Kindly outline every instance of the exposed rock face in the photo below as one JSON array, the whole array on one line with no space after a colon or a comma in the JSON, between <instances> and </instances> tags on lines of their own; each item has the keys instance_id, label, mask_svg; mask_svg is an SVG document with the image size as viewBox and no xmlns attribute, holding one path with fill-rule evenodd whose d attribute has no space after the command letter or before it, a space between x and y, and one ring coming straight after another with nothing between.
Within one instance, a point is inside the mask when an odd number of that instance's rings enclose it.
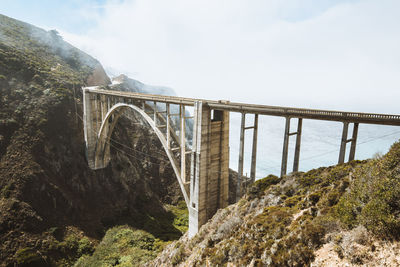
<instances>
[{"instance_id":1,"label":"exposed rock face","mask_svg":"<svg viewBox=\"0 0 400 267\"><path fill-rule=\"evenodd\" d=\"M111 82L109 78L106 74L103 68L100 64L99 64L95 66L91 74L87 79L86 82L87 86L101 86L110 84Z\"/></svg>"},{"instance_id":2,"label":"exposed rock face","mask_svg":"<svg viewBox=\"0 0 400 267\"><path fill-rule=\"evenodd\" d=\"M161 86L147 85L139 81L132 79L127 76L123 74L120 75L112 79L113 87L115 90L136 92L152 94L167 95L172 96L176 95L173 89L169 88L170 87Z\"/></svg>"},{"instance_id":3,"label":"exposed rock face","mask_svg":"<svg viewBox=\"0 0 400 267\"><path fill-rule=\"evenodd\" d=\"M190 240L186 234L179 240L169 245L152 263L156 266L317 266L397 266L400 261L397 250L400 246L400 142L394 144L389 152L381 158L367 161L354 161L345 164L312 170L306 173L296 173L280 179L273 176L269 176L256 182L248 188L247 193L239 202L217 212L209 222L202 226L198 234Z\"/></svg>"},{"instance_id":4,"label":"exposed rock face","mask_svg":"<svg viewBox=\"0 0 400 267\"><path fill-rule=\"evenodd\" d=\"M400 242L394 241L380 240L370 235L364 227L360 226L349 231L344 231L330 235L329 241L316 251L315 252L315 258L311 265L313 267L346 266L400 266Z\"/></svg>"},{"instance_id":5,"label":"exposed rock face","mask_svg":"<svg viewBox=\"0 0 400 267\"><path fill-rule=\"evenodd\" d=\"M71 241L71 235L75 238L89 237L90 243L96 243L108 227L118 224L127 223L138 228L146 228L146 217L156 218L160 214L166 213L161 201L173 202L179 199L179 186L156 136L150 132L145 125L121 118L113 134L112 160L109 166L103 170L93 171L88 168L85 155L85 146L83 137L81 87L89 85L108 84L109 80L99 62L65 42L55 31L45 31L30 25L0 15L0 266L23 264L51 265L62 262L70 265L83 251L77 246L87 241Z\"/></svg>"}]
</instances>

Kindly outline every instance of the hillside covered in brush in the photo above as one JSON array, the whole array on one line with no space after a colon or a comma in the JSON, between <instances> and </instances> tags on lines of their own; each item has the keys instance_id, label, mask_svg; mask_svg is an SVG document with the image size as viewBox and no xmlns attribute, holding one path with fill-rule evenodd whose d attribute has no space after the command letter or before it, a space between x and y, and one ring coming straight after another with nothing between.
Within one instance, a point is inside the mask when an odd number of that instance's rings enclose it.
<instances>
[{"instance_id":1,"label":"hillside covered in brush","mask_svg":"<svg viewBox=\"0 0 400 267\"><path fill-rule=\"evenodd\" d=\"M82 117L82 87L98 85L111 90L172 94L171 88L149 86L124 76L116 77L112 83L97 60L67 43L55 30L47 31L19 21L0 15L0 266L257 266L400 266L400 143L395 143L387 154L378 158L316 169L303 173L295 173L281 178L271 175L254 183L239 202L217 212L192 240L187 237L188 215L175 175L158 139L135 114L127 113L121 117L111 138L111 162L107 168L94 171L87 166ZM235 193L235 183L230 182L230 192ZM235 173L230 171L230 181L236 181ZM236 196L230 195L230 204Z\"/></svg>"},{"instance_id":2,"label":"hillside covered in brush","mask_svg":"<svg viewBox=\"0 0 400 267\"><path fill-rule=\"evenodd\" d=\"M156 266L329 266L400 266L400 143L395 143L387 154L381 158L362 161L357 161L330 167L323 167L303 173L296 173L280 179L271 175L254 183L248 190L247 194L237 203L219 211L199 232L194 238L190 239L186 235L166 248L151 265Z\"/></svg>"},{"instance_id":3,"label":"hillside covered in brush","mask_svg":"<svg viewBox=\"0 0 400 267\"><path fill-rule=\"evenodd\" d=\"M179 227L174 224L175 214L165 208L165 203L176 204L181 200L180 190L173 172L157 138L143 123L132 122L122 117L112 137L112 161L106 169L94 171L89 169L86 161L82 118L82 86L106 85L111 83L99 62L95 59L67 43L54 30L46 31L28 24L0 15L0 266L71 266L79 257L92 254L95 248L108 229L121 225L129 225L129 229L137 234L151 235L158 240L158 247L169 240L178 238L181 234ZM116 256L109 260L115 265L120 259Z\"/></svg>"}]
</instances>

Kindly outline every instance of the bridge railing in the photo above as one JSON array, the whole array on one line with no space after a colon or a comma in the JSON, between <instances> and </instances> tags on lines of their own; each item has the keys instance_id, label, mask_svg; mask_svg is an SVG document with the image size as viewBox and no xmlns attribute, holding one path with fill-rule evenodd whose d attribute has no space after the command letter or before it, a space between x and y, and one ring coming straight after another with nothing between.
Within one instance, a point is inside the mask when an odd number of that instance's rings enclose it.
<instances>
[{"instance_id":1,"label":"bridge railing","mask_svg":"<svg viewBox=\"0 0 400 267\"><path fill-rule=\"evenodd\" d=\"M220 101L190 98L171 96L163 96L159 95L116 91L91 88L93 89L87 89L92 93L138 99L146 101L152 101L161 102L179 105L193 106L196 101L201 101L212 108L234 112L286 117L303 118L310 119L362 123L400 126L400 115L353 112L349 112L329 110L308 109L276 106L238 103L220 100Z\"/></svg>"}]
</instances>

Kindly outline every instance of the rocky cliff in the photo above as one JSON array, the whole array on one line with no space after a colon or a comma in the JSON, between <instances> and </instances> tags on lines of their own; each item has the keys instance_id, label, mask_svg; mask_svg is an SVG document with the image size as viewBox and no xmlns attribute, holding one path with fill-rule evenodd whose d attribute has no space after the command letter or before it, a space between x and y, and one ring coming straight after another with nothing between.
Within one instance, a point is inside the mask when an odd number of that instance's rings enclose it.
<instances>
[{"instance_id":1,"label":"rocky cliff","mask_svg":"<svg viewBox=\"0 0 400 267\"><path fill-rule=\"evenodd\" d=\"M400 143L395 143L387 154L381 158L361 162L357 161L330 167L324 167L304 173L296 173L280 179L272 175L257 181L248 189L247 193L238 203L218 211L210 221L202 227L197 235L190 240L186 235L170 245L152 262L153 266L358 266L400 266L400 260L400 185Z\"/></svg>"},{"instance_id":2,"label":"rocky cliff","mask_svg":"<svg viewBox=\"0 0 400 267\"><path fill-rule=\"evenodd\" d=\"M38 266L71 265L79 256L92 253L94 248L107 229L115 225L127 224L138 229L144 229L163 240L180 237L181 232L172 225L174 218L164 207L163 202L175 203L180 200L179 189L174 174L161 150L157 138L141 124L122 118L113 134L112 163L104 170L92 171L87 166L81 117L82 111L81 86L104 85L111 83L98 61L67 43L54 31L46 31L25 23L0 15L0 266ZM163 225L156 224L157 218L162 218Z\"/></svg>"}]
</instances>

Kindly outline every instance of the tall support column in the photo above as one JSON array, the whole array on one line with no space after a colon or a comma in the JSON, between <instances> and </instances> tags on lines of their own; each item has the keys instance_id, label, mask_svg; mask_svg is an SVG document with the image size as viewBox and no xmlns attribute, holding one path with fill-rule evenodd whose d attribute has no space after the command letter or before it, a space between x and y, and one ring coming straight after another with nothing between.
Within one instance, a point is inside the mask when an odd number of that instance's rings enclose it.
<instances>
[{"instance_id":1,"label":"tall support column","mask_svg":"<svg viewBox=\"0 0 400 267\"><path fill-rule=\"evenodd\" d=\"M285 130L284 136L283 151L282 156L281 171L281 175L279 176L283 177L285 174L286 176L287 168L288 151L289 141L290 121L290 118L288 117L286 117Z\"/></svg>"},{"instance_id":2,"label":"tall support column","mask_svg":"<svg viewBox=\"0 0 400 267\"><path fill-rule=\"evenodd\" d=\"M101 124L99 117L99 105L98 94L94 94L94 101L92 101L94 114L95 120L95 128L94 126L95 132L98 132L99 129Z\"/></svg>"},{"instance_id":3,"label":"tall support column","mask_svg":"<svg viewBox=\"0 0 400 267\"><path fill-rule=\"evenodd\" d=\"M218 208L223 208L229 205L229 160L230 156L229 151L229 137L230 119L230 115L228 111L223 111L221 119L221 127L220 132L212 133L212 136L216 135L220 135L220 144L219 148L220 152L219 167L218 169L220 178L219 193L219 204Z\"/></svg>"},{"instance_id":4,"label":"tall support column","mask_svg":"<svg viewBox=\"0 0 400 267\"><path fill-rule=\"evenodd\" d=\"M181 150L181 176L183 183L189 182L186 178L186 145L185 126L185 107L184 105L180 105L180 130Z\"/></svg>"},{"instance_id":5,"label":"tall support column","mask_svg":"<svg viewBox=\"0 0 400 267\"><path fill-rule=\"evenodd\" d=\"M166 103L166 129L167 141L167 145L168 149L172 148L170 146L170 104L168 103Z\"/></svg>"},{"instance_id":6,"label":"tall support column","mask_svg":"<svg viewBox=\"0 0 400 267\"><path fill-rule=\"evenodd\" d=\"M359 123L354 123L353 134L352 133L351 145L349 157L349 161L350 161L354 160L355 156L356 147L358 132Z\"/></svg>"},{"instance_id":7,"label":"tall support column","mask_svg":"<svg viewBox=\"0 0 400 267\"><path fill-rule=\"evenodd\" d=\"M258 126L258 114L255 114L254 117L253 139L252 150L251 169L250 173L250 177L253 183L255 181L256 171L256 163L257 145Z\"/></svg>"},{"instance_id":8,"label":"tall support column","mask_svg":"<svg viewBox=\"0 0 400 267\"><path fill-rule=\"evenodd\" d=\"M100 162L97 157L98 151L96 147L98 146L97 137L100 127L102 120L101 112L102 106L101 98L98 94L90 93L90 89L83 89L83 105L84 131L86 146L86 153L89 167L92 169L97 169L105 167L103 163L104 161Z\"/></svg>"},{"instance_id":9,"label":"tall support column","mask_svg":"<svg viewBox=\"0 0 400 267\"><path fill-rule=\"evenodd\" d=\"M105 114L104 111L104 107L103 103L104 103L103 99L103 95L100 95L100 112L101 122L103 119Z\"/></svg>"},{"instance_id":10,"label":"tall support column","mask_svg":"<svg viewBox=\"0 0 400 267\"><path fill-rule=\"evenodd\" d=\"M302 118L298 118L298 122L296 138L295 152L294 159L293 168L293 172L297 172L299 168L300 151L301 143L302 125Z\"/></svg>"},{"instance_id":11,"label":"tall support column","mask_svg":"<svg viewBox=\"0 0 400 267\"><path fill-rule=\"evenodd\" d=\"M241 197L242 191L241 186L242 188L243 165L244 159L244 149L245 129L245 122L246 114L242 113L241 119L240 138L239 156L238 169L237 183L236 194L236 202L237 200L238 202Z\"/></svg>"},{"instance_id":12,"label":"tall support column","mask_svg":"<svg viewBox=\"0 0 400 267\"><path fill-rule=\"evenodd\" d=\"M211 120L211 109L201 101L196 101L194 107L193 147L191 155L190 189L189 214L189 227L188 234L190 238L194 236L203 224L214 215L219 208L223 208L228 205L229 173L229 112L225 111L218 111L218 119Z\"/></svg>"},{"instance_id":13,"label":"tall support column","mask_svg":"<svg viewBox=\"0 0 400 267\"><path fill-rule=\"evenodd\" d=\"M157 125L157 106L155 100L154 103L154 107L153 105L154 113L154 123L156 127Z\"/></svg>"},{"instance_id":14,"label":"tall support column","mask_svg":"<svg viewBox=\"0 0 400 267\"><path fill-rule=\"evenodd\" d=\"M83 113L84 133L86 145L86 151L89 167L94 168L94 153L96 137L94 133L93 120L92 101L91 97L92 97L88 89L83 89Z\"/></svg>"},{"instance_id":15,"label":"tall support column","mask_svg":"<svg viewBox=\"0 0 400 267\"><path fill-rule=\"evenodd\" d=\"M189 212L189 226L188 233L189 237L193 237L198 231L201 225L201 220L206 216L200 216L199 212L200 208L205 209L204 205L200 207L200 174L204 174L200 172L201 161L202 139L202 130L203 122L202 124L203 114L203 103L200 101L196 101L194 105L194 115L193 138L192 142L193 146L191 157L190 191L190 199L188 208ZM207 117L203 118L208 122L207 121Z\"/></svg>"},{"instance_id":16,"label":"tall support column","mask_svg":"<svg viewBox=\"0 0 400 267\"><path fill-rule=\"evenodd\" d=\"M348 122L344 122L343 125L342 137L341 142L339 157L338 164L340 164L344 163L345 158L346 148L348 132L348 128L349 124Z\"/></svg>"},{"instance_id":17,"label":"tall support column","mask_svg":"<svg viewBox=\"0 0 400 267\"><path fill-rule=\"evenodd\" d=\"M107 99L105 95L102 95L101 100L101 105L102 109L101 110L102 114L101 118L102 116L102 121L103 121L108 111L107 104Z\"/></svg>"}]
</instances>

